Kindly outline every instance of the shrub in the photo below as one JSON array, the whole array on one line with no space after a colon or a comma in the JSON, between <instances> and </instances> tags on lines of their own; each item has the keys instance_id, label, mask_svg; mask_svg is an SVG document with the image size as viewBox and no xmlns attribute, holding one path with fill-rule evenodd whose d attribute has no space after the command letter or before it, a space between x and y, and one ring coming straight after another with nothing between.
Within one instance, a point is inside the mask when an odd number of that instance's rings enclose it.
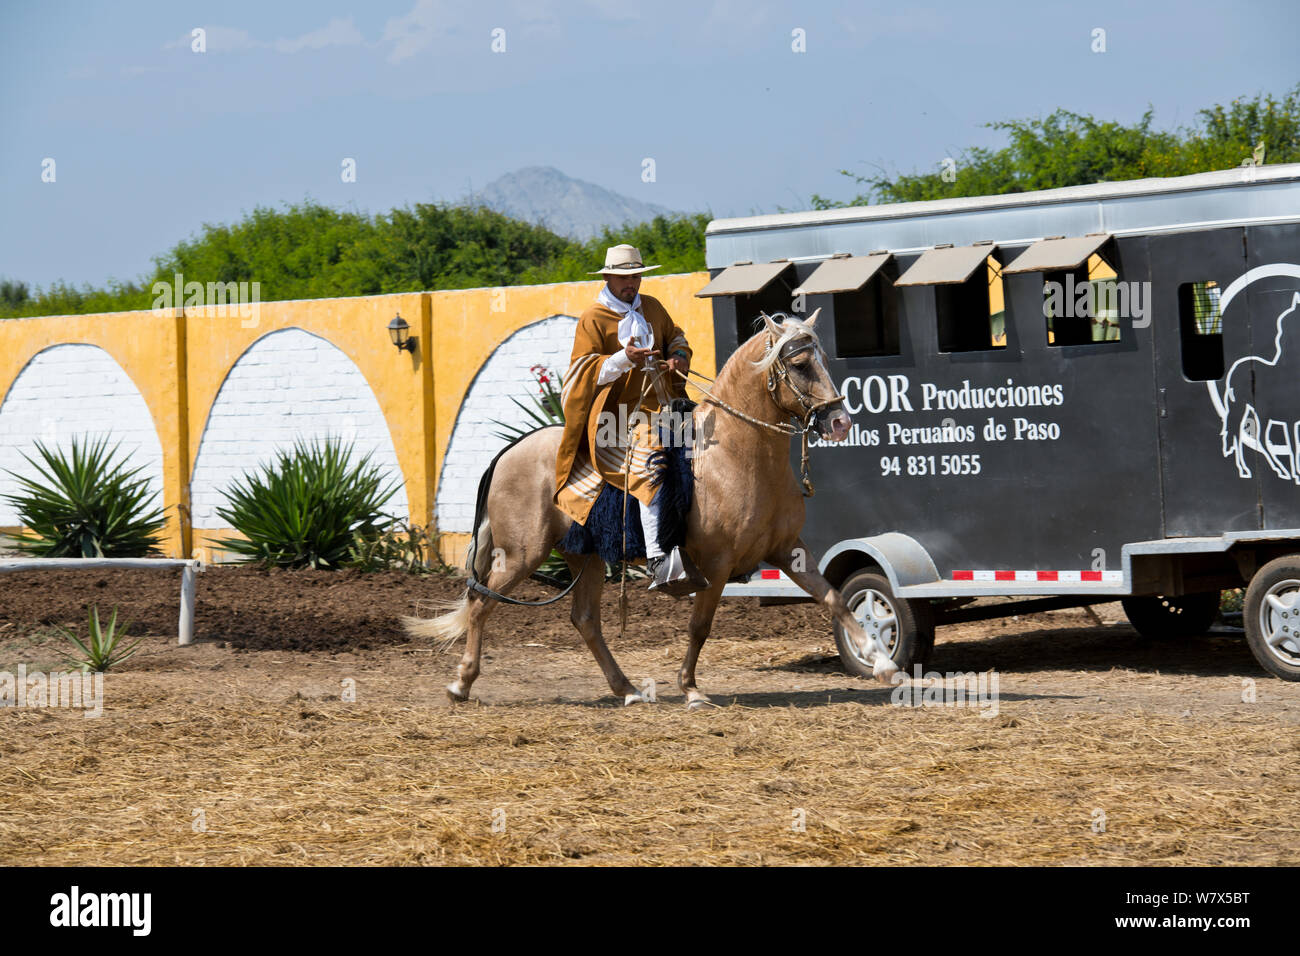
<instances>
[{"instance_id":1,"label":"shrub","mask_svg":"<svg viewBox=\"0 0 1300 956\"><path fill-rule=\"evenodd\" d=\"M223 491L229 506L217 509L217 514L245 538L220 540L215 544L239 556L243 562L288 568L339 568L346 564L359 534L364 542L378 538L389 518L381 510L398 489L395 483L384 486L385 474L366 455L353 464L353 446L333 440L309 443L297 441L291 451L280 451L274 461Z\"/></svg>"},{"instance_id":2,"label":"shrub","mask_svg":"<svg viewBox=\"0 0 1300 956\"><path fill-rule=\"evenodd\" d=\"M43 465L23 456L39 472L39 478L29 478L10 472L24 490L19 494L5 497L28 532L14 538L15 548L28 554L44 557L138 557L157 552L157 534L165 524L162 509L147 510L156 493L148 491L148 479L139 477L143 467L127 469L125 460L117 461L118 444L109 450L107 437L86 441L74 438L68 453L47 447L39 441L34 444Z\"/></svg>"},{"instance_id":3,"label":"shrub","mask_svg":"<svg viewBox=\"0 0 1300 956\"><path fill-rule=\"evenodd\" d=\"M377 535L367 536L359 530L353 532L353 540L346 563L348 567L367 572L386 570L399 570L414 574L450 570L442 560L437 547L439 535L419 526L395 519Z\"/></svg>"}]
</instances>

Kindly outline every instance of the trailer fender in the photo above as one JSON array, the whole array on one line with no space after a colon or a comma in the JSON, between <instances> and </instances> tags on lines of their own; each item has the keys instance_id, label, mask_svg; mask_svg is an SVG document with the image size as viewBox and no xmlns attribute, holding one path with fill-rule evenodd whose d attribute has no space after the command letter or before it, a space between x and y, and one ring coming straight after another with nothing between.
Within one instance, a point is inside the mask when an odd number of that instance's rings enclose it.
<instances>
[{"instance_id":1,"label":"trailer fender","mask_svg":"<svg viewBox=\"0 0 1300 956\"><path fill-rule=\"evenodd\" d=\"M823 555L819 569L831 584L837 587L853 572L873 564L881 568L895 593L901 587L937 582L940 578L936 566L925 548L910 536L895 531L864 538L847 539L836 544Z\"/></svg>"}]
</instances>

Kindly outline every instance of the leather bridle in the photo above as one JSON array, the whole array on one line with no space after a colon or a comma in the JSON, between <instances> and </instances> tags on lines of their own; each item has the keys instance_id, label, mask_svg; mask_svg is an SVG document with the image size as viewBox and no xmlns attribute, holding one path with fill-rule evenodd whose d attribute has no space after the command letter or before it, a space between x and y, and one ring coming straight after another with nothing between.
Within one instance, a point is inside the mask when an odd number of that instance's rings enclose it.
<instances>
[{"instance_id":1,"label":"leather bridle","mask_svg":"<svg viewBox=\"0 0 1300 956\"><path fill-rule=\"evenodd\" d=\"M828 406L843 402L844 396L838 394L829 399L821 401L814 401L814 397L799 387L793 379L786 361L804 352L815 348L815 343L810 340L795 348L789 349L783 356L779 351L768 369L767 388L773 400L782 411L786 411L776 400L776 392L778 380L782 381L794 394L804 410L802 430L806 431L812 427L812 421L818 412ZM771 333L769 331L765 352L770 352L775 344Z\"/></svg>"},{"instance_id":2,"label":"leather bridle","mask_svg":"<svg viewBox=\"0 0 1300 956\"><path fill-rule=\"evenodd\" d=\"M757 419L735 408L713 395L709 388L697 385L705 396L703 401L717 406L745 421L768 430L792 436L799 435L801 439L801 470L800 479L805 497L811 497L816 492L811 479L808 434L812 430L817 413L826 407L844 401L844 396L837 394L829 399L818 401L796 384L785 360L815 347L815 342L810 341L788 351L784 357L779 353L768 367L767 386L770 398L779 411L801 420L798 426L785 422L772 423ZM782 382L794 393L804 411L801 417L783 407L776 399L777 385ZM769 330L765 347L765 355L773 350L775 339ZM689 374L704 378L692 370Z\"/></svg>"}]
</instances>

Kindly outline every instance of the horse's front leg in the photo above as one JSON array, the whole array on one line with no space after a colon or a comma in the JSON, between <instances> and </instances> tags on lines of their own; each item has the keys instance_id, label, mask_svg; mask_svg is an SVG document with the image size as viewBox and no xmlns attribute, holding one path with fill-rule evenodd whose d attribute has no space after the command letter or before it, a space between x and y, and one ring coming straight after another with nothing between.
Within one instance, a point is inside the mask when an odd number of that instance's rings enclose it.
<instances>
[{"instance_id":1,"label":"horse's front leg","mask_svg":"<svg viewBox=\"0 0 1300 956\"><path fill-rule=\"evenodd\" d=\"M868 636L861 624L848 608L840 593L816 569L807 569L809 551L800 538L789 553L774 556L767 559L787 574L795 583L816 600L828 608L833 617L856 644L866 659L873 662L873 676L879 681L889 684L899 669L886 650L877 640Z\"/></svg>"},{"instance_id":2,"label":"horse's front leg","mask_svg":"<svg viewBox=\"0 0 1300 956\"><path fill-rule=\"evenodd\" d=\"M727 577L725 570L716 566L704 572L712 584L707 591L696 593L688 629L688 645L686 654L678 674L678 687L686 697L686 703L689 709L698 709L712 705L710 698L699 690L696 684L695 670L701 650L710 633L712 621Z\"/></svg>"}]
</instances>

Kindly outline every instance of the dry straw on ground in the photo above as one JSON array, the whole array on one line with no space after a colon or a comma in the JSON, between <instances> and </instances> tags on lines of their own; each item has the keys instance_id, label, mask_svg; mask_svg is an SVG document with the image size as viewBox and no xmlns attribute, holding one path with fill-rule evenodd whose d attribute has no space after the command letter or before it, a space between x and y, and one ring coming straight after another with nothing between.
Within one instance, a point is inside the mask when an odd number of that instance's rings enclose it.
<instances>
[{"instance_id":1,"label":"dry straw on ground","mask_svg":"<svg viewBox=\"0 0 1300 956\"><path fill-rule=\"evenodd\" d=\"M140 655L106 677L103 717L85 720L77 711L0 707L0 864L1105 864L1300 864L1294 793L1300 788L1300 685L1266 679L1239 638L1221 635L1163 644L1142 641L1109 610L1103 627L1073 611L941 629L934 669L1001 674L999 714L985 718L977 708L891 706L891 689L847 677L830 647L825 613L811 606L764 609L737 601L723 607L700 664L701 685L725 707L688 713L668 682L680 662L686 606L636 592L625 640L611 640L630 678L657 680L659 704L619 708L568 621L568 605L499 611L476 692L487 704L448 709L441 687L454 674L455 656L401 643L392 580L343 575L297 578L213 570L201 580L201 642L179 649L172 634L155 629ZM59 589L46 577L10 581L0 596L0 669L58 665L50 629L34 622L83 622L86 594L113 595L136 619L175 623L175 582L125 576ZM457 584L434 578L408 585L411 599L453 593Z\"/></svg>"},{"instance_id":2,"label":"dry straw on ground","mask_svg":"<svg viewBox=\"0 0 1300 956\"><path fill-rule=\"evenodd\" d=\"M834 864L935 863L1055 864L1300 862L1300 840L1294 814L1295 767L1300 750L1293 728L1256 718L1200 720L1167 716L1086 714L1051 721L1005 703L998 717L981 718L976 710L916 709L841 703L812 707L731 707L695 714L667 702L635 710L553 703L426 710L318 700L219 706L128 694L115 700L116 720L85 720L75 713L16 709L1 712L0 860L12 864L527 864L581 863Z\"/></svg>"}]
</instances>

